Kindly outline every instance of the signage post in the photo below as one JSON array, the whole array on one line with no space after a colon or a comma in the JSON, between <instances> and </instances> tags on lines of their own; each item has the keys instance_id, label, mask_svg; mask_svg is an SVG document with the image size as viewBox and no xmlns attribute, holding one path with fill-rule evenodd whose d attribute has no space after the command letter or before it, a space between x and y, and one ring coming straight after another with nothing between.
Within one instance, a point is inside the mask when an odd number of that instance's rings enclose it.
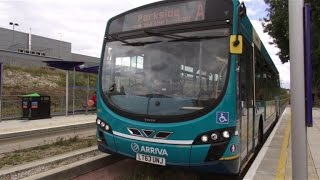
<instances>
[{"instance_id":1,"label":"signage post","mask_svg":"<svg viewBox=\"0 0 320 180\"><path fill-rule=\"evenodd\" d=\"M292 178L293 180L297 180L308 179L307 146L307 131L305 119L305 86L304 49L304 33L303 14L304 0L289 0L289 29L290 59L291 65L290 63L291 95L291 105L292 129L291 127L292 135Z\"/></svg>"},{"instance_id":2,"label":"signage post","mask_svg":"<svg viewBox=\"0 0 320 180\"><path fill-rule=\"evenodd\" d=\"M306 93L306 125L309 127L313 127L312 116L313 99L312 94L312 69L311 50L311 5L309 4L305 4L304 11L304 25L305 45L305 70L306 76L305 74L306 89L305 87Z\"/></svg>"}]
</instances>

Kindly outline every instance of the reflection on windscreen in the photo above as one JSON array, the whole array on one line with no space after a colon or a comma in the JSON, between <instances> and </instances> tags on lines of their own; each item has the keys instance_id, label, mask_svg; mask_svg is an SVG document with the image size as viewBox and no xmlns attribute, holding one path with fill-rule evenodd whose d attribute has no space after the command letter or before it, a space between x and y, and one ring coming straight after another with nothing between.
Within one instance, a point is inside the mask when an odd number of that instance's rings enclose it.
<instances>
[{"instance_id":1,"label":"reflection on windscreen","mask_svg":"<svg viewBox=\"0 0 320 180\"><path fill-rule=\"evenodd\" d=\"M125 45L121 42L115 41L107 44L104 58L102 80L102 88L109 102L114 106L124 111L136 114L163 116L189 114L203 109L213 104L221 94L224 88L227 76L228 58L228 40L225 33L217 37L217 30L194 32L184 33L183 37L198 37L198 39L190 39L174 41L164 37L152 37L136 39L131 42L156 40L160 42L141 46L133 46ZM215 38L201 38L211 36Z\"/></svg>"}]
</instances>

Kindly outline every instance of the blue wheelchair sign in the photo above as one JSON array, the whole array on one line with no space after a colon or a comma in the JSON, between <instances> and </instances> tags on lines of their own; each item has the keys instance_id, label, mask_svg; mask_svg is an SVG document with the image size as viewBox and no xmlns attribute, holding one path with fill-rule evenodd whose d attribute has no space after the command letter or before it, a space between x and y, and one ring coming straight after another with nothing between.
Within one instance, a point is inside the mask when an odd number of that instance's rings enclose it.
<instances>
[{"instance_id":1,"label":"blue wheelchair sign","mask_svg":"<svg viewBox=\"0 0 320 180\"><path fill-rule=\"evenodd\" d=\"M216 117L216 122L219 124L229 124L229 113L227 112L217 112Z\"/></svg>"}]
</instances>

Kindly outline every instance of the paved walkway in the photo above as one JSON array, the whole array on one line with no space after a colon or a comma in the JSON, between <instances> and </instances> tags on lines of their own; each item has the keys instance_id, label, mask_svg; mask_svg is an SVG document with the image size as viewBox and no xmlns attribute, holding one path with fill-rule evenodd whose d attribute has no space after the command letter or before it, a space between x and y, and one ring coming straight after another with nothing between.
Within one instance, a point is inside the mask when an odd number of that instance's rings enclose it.
<instances>
[{"instance_id":1,"label":"paved walkway","mask_svg":"<svg viewBox=\"0 0 320 180\"><path fill-rule=\"evenodd\" d=\"M253 165L252 165L244 179L249 180L249 179L260 180L269 180L273 179L290 180L292 179L292 168L291 145L291 110L289 106L283 114L274 130L275 131L270 134L269 138L259 153ZM320 109L316 107L313 111L314 126L307 128L308 148L308 180L319 180L320 170L320 140L319 142L320 134Z\"/></svg>"},{"instance_id":2,"label":"paved walkway","mask_svg":"<svg viewBox=\"0 0 320 180\"><path fill-rule=\"evenodd\" d=\"M320 177L320 136L320 108L318 108L313 110L313 116L314 124L312 128L308 128L307 130L308 136L308 144L309 146L311 159L308 161L312 162L313 159L313 166L314 166L318 176L318 180Z\"/></svg>"},{"instance_id":3,"label":"paved walkway","mask_svg":"<svg viewBox=\"0 0 320 180\"><path fill-rule=\"evenodd\" d=\"M87 115L79 115L59 116L55 116L51 118L46 119L32 120L11 120L1 121L0 124L0 135L2 134L15 133L15 132L28 131L58 127L65 126L81 124L95 122L96 118L96 114L89 114Z\"/></svg>"},{"instance_id":4,"label":"paved walkway","mask_svg":"<svg viewBox=\"0 0 320 180\"><path fill-rule=\"evenodd\" d=\"M289 106L283 114L275 128L275 130L271 133L269 137L244 179L249 180L249 179L262 180L281 179L288 180L292 179L291 139L291 110ZM0 122L0 135L3 134L51 128L78 124L82 124L95 122L96 114L91 114L87 115L81 115L59 116L48 119L32 120L9 120ZM320 174L320 109L316 107L313 111L314 126L307 128L308 136L308 180L319 180Z\"/></svg>"}]
</instances>

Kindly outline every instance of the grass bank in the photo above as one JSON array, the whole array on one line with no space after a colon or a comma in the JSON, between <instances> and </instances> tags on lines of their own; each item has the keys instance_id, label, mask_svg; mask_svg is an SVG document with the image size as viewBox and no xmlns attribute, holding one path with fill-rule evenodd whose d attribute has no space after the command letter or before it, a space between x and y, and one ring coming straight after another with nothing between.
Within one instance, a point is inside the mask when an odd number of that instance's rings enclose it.
<instances>
[{"instance_id":1,"label":"grass bank","mask_svg":"<svg viewBox=\"0 0 320 180\"><path fill-rule=\"evenodd\" d=\"M40 146L32 148L22 150L18 150L13 152L2 154L0 156L0 169L5 167L9 167L41 159L65 153L84 148L94 146L96 146L96 140L93 136L85 138L80 138L76 136L74 138L66 139L62 138L58 138L54 143Z\"/></svg>"}]
</instances>

